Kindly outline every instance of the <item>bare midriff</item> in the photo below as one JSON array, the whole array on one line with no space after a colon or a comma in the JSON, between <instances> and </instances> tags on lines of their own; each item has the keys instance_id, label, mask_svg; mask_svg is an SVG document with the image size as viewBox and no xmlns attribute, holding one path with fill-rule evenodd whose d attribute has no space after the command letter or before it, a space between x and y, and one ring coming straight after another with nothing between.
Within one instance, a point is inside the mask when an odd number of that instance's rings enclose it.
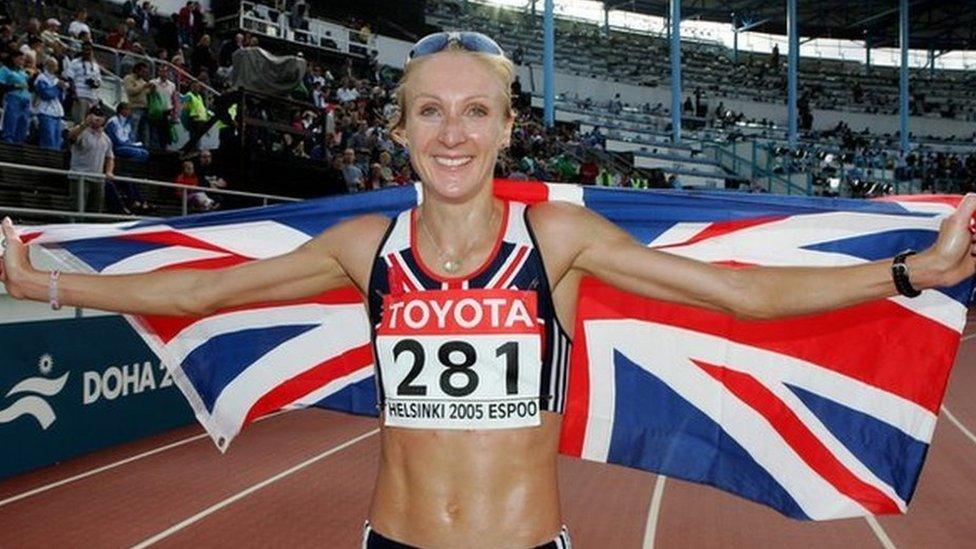
<instances>
[{"instance_id":1,"label":"bare midriff","mask_svg":"<svg viewBox=\"0 0 976 549\"><path fill-rule=\"evenodd\" d=\"M550 541L558 534L561 525L556 466L561 415L541 411L541 425L537 427L494 430L432 430L383 427L381 431L381 454L379 471L369 516L372 527L379 533L396 541L420 547L472 547L472 541L483 547L533 547Z\"/></svg>"}]
</instances>

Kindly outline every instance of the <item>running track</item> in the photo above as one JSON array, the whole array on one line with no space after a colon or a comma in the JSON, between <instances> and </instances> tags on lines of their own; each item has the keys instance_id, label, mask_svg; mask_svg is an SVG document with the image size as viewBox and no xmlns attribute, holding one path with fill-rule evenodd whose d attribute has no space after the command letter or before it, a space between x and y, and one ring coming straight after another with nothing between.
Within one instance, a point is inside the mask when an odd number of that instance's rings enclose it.
<instances>
[{"instance_id":1,"label":"running track","mask_svg":"<svg viewBox=\"0 0 976 549\"><path fill-rule=\"evenodd\" d=\"M284 546L358 548L379 451L375 420L313 409L270 416L249 428L223 457L197 427L187 427L99 452L0 482L0 547L89 547ZM976 540L976 324L971 316L919 486L907 515L813 523L793 521L763 507L710 488L624 468L562 458L560 476L564 514L577 548L601 548L770 546L839 547L974 547Z\"/></svg>"}]
</instances>

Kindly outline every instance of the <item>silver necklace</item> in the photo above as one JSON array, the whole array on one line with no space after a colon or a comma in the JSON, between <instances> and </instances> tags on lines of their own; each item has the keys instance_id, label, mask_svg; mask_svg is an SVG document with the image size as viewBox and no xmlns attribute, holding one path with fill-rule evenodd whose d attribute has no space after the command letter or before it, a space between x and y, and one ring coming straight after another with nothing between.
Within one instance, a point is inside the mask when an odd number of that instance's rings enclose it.
<instances>
[{"instance_id":1,"label":"silver necklace","mask_svg":"<svg viewBox=\"0 0 976 549\"><path fill-rule=\"evenodd\" d=\"M463 256L453 257L444 251L434 238L426 222L424 216L421 216L420 222L426 235L438 252L441 263L441 267L444 271L453 275L459 271L462 267L465 259ZM472 243L468 242L464 249L464 255L475 245L481 241L481 236ZM487 226L490 230L497 213L493 205L493 211Z\"/></svg>"}]
</instances>

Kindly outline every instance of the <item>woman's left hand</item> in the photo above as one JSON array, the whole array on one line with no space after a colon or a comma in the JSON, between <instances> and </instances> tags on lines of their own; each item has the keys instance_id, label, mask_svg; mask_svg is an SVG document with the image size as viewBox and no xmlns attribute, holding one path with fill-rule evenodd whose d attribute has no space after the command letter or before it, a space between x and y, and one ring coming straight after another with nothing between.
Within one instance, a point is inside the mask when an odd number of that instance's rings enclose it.
<instances>
[{"instance_id":1,"label":"woman's left hand","mask_svg":"<svg viewBox=\"0 0 976 549\"><path fill-rule=\"evenodd\" d=\"M936 241L925 253L931 256L940 271L938 286L953 286L968 277L972 277L976 271L976 235L974 235L974 212L976 212L976 193L968 193L959 204L955 212L941 222L939 234Z\"/></svg>"}]
</instances>

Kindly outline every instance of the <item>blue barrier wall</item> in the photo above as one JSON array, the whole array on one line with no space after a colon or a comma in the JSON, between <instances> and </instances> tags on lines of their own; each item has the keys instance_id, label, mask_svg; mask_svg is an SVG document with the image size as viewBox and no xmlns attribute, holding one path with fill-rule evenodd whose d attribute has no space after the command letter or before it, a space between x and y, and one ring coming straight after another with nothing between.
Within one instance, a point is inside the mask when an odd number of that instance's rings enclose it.
<instances>
[{"instance_id":1,"label":"blue barrier wall","mask_svg":"<svg viewBox=\"0 0 976 549\"><path fill-rule=\"evenodd\" d=\"M194 422L192 411L158 359L121 316L101 316L78 319L20 323L0 325L0 478L61 461L67 458Z\"/></svg>"}]
</instances>

